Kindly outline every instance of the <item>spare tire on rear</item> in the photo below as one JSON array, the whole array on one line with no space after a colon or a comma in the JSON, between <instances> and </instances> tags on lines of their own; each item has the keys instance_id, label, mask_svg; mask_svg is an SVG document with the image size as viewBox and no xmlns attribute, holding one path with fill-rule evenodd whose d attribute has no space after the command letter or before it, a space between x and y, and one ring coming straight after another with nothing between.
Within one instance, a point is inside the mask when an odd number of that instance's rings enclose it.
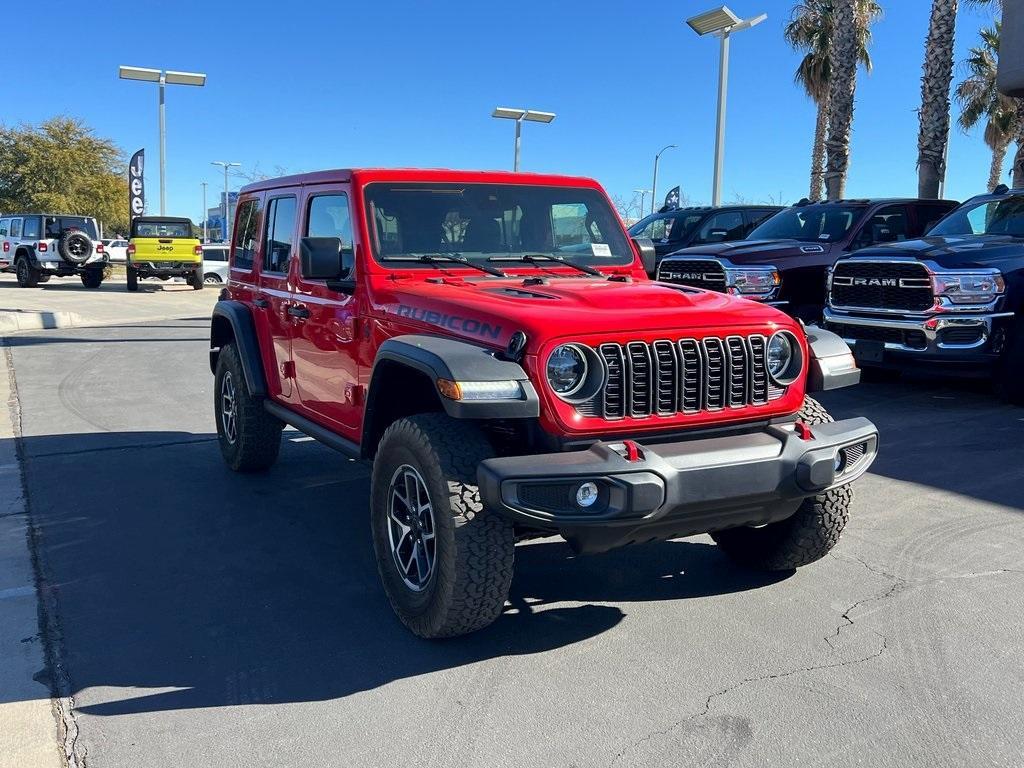
<instances>
[{"instance_id":1,"label":"spare tire on rear","mask_svg":"<svg viewBox=\"0 0 1024 768\"><path fill-rule=\"evenodd\" d=\"M81 264L85 262L92 256L94 246L88 235L81 231L72 229L63 232L58 241L58 252L64 260L72 264Z\"/></svg>"}]
</instances>

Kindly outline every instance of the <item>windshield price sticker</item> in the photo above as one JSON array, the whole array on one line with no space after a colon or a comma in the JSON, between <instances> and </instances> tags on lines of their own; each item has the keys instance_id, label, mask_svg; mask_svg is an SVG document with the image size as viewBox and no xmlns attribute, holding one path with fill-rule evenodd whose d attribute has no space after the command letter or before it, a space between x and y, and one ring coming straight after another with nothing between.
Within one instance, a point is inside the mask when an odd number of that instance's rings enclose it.
<instances>
[{"instance_id":1,"label":"windshield price sticker","mask_svg":"<svg viewBox=\"0 0 1024 768\"><path fill-rule=\"evenodd\" d=\"M604 243L592 243L592 252L594 256L607 257L611 257L611 250L609 245Z\"/></svg>"}]
</instances>

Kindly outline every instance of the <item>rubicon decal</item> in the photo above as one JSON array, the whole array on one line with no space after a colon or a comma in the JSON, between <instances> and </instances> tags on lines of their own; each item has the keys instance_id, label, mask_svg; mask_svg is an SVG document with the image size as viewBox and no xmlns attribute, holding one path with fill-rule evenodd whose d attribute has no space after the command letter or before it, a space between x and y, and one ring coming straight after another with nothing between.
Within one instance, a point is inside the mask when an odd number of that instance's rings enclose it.
<instances>
[{"instance_id":1,"label":"rubicon decal","mask_svg":"<svg viewBox=\"0 0 1024 768\"><path fill-rule=\"evenodd\" d=\"M461 331L473 335L494 339L499 339L501 332L501 326L470 318L404 305L399 305L396 310L397 316L409 318L455 331Z\"/></svg>"}]
</instances>

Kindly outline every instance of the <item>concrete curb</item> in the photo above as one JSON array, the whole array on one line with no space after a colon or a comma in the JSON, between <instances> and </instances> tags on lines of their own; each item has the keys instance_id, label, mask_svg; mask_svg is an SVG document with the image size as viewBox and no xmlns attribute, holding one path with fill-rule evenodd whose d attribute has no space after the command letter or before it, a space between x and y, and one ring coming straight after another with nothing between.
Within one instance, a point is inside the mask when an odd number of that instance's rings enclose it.
<instances>
[{"instance_id":1,"label":"concrete curb","mask_svg":"<svg viewBox=\"0 0 1024 768\"><path fill-rule=\"evenodd\" d=\"M88 321L77 313L64 311L37 311L27 310L7 311L0 311L0 334L12 332L62 328L89 325Z\"/></svg>"}]
</instances>

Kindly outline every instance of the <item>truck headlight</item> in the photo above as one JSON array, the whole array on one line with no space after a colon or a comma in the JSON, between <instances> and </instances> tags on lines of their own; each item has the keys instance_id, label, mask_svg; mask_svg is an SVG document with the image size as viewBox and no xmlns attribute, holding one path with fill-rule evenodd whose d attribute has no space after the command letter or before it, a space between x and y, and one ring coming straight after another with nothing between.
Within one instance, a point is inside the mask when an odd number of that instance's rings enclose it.
<instances>
[{"instance_id":1,"label":"truck headlight","mask_svg":"<svg viewBox=\"0 0 1024 768\"><path fill-rule=\"evenodd\" d=\"M933 286L936 295L946 298L954 304L986 304L991 302L1004 292L1005 282L1001 274L997 272L987 273L937 273L933 275Z\"/></svg>"},{"instance_id":2,"label":"truck headlight","mask_svg":"<svg viewBox=\"0 0 1024 768\"><path fill-rule=\"evenodd\" d=\"M773 266L753 266L751 267L730 267L725 270L727 290L730 294L763 299L771 298L782 282L778 270Z\"/></svg>"},{"instance_id":3,"label":"truck headlight","mask_svg":"<svg viewBox=\"0 0 1024 768\"><path fill-rule=\"evenodd\" d=\"M561 397L571 396L580 390L587 378L588 366L586 356L580 348L572 344L564 344L555 348L549 356L546 369L547 379L553 390Z\"/></svg>"},{"instance_id":4,"label":"truck headlight","mask_svg":"<svg viewBox=\"0 0 1024 768\"><path fill-rule=\"evenodd\" d=\"M799 345L792 333L781 331L774 334L768 342L766 353L768 372L772 380L780 386L786 386L792 383L800 374L802 367L802 356Z\"/></svg>"}]
</instances>

